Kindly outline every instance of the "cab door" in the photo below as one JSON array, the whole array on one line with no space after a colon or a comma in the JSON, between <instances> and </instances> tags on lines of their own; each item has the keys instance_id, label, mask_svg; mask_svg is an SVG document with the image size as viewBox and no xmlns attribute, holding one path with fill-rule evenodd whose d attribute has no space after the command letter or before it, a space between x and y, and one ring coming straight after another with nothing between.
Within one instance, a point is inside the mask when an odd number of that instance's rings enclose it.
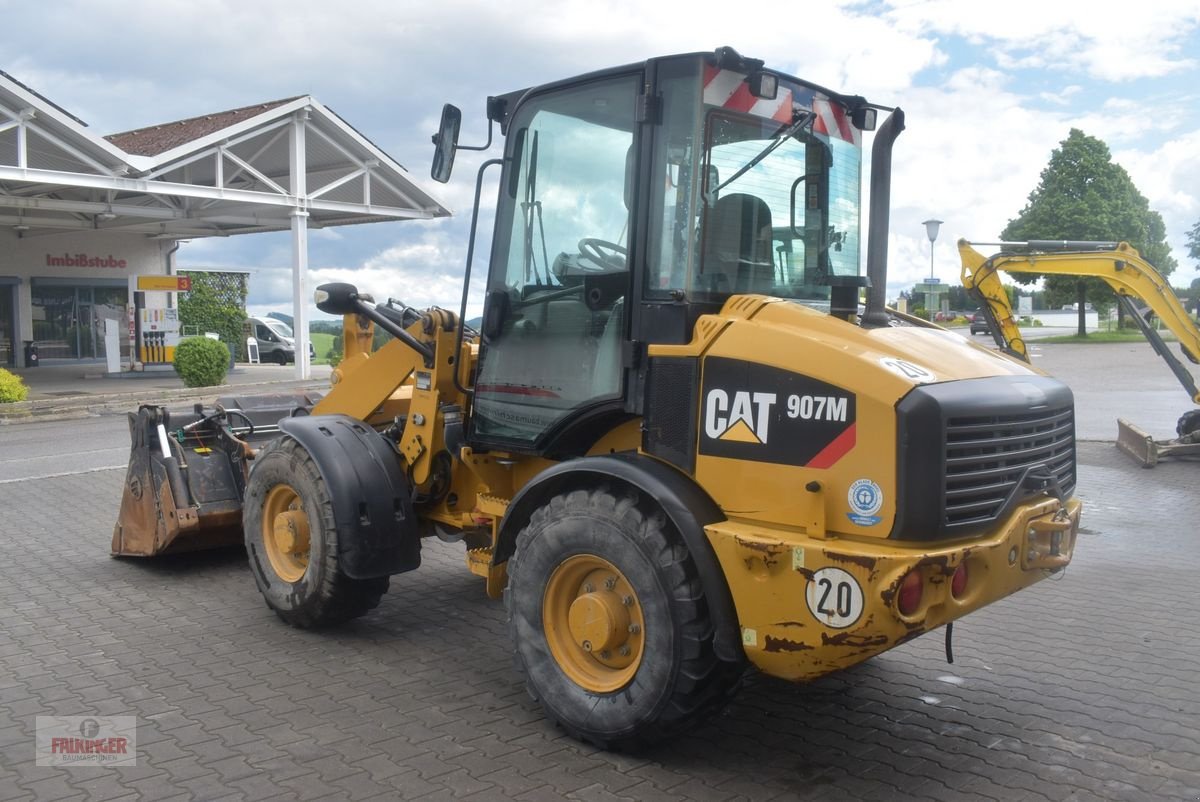
<instances>
[{"instance_id":1,"label":"cab door","mask_svg":"<svg viewBox=\"0 0 1200 802\"><path fill-rule=\"evenodd\" d=\"M549 452L565 433L593 423L596 438L604 432L597 416L620 411L624 383L621 356L627 329L632 211L637 130L635 108L642 81L640 72L608 76L530 97L516 109L510 122L485 307L484 336L474 394L471 439L476 445L533 453Z\"/></svg>"}]
</instances>

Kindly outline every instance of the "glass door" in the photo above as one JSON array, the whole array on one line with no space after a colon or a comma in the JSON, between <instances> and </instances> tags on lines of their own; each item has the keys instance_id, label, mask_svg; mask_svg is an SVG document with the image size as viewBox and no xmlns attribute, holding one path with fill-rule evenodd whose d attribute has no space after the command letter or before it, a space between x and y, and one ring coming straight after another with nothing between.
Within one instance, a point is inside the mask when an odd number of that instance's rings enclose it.
<instances>
[{"instance_id":1,"label":"glass door","mask_svg":"<svg viewBox=\"0 0 1200 802\"><path fill-rule=\"evenodd\" d=\"M95 358L97 354L95 331L95 317L93 313L92 296L92 289L88 287L80 287L75 289L77 294L76 311L76 357L83 359Z\"/></svg>"},{"instance_id":2,"label":"glass door","mask_svg":"<svg viewBox=\"0 0 1200 802\"><path fill-rule=\"evenodd\" d=\"M110 319L116 321L119 338L120 355L127 358L129 354L129 337L127 317L127 289L122 287L97 287L92 289L93 295L92 315L95 322L95 332L96 352L98 357L105 357L105 320Z\"/></svg>"}]
</instances>

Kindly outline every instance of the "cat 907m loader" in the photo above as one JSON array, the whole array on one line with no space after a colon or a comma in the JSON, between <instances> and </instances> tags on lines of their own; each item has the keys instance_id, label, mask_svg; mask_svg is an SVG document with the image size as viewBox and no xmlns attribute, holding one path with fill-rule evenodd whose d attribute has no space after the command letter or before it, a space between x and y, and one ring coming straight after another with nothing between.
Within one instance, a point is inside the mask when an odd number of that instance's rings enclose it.
<instances>
[{"instance_id":1,"label":"cat 907m loader","mask_svg":"<svg viewBox=\"0 0 1200 802\"><path fill-rule=\"evenodd\" d=\"M132 418L135 448L113 550L141 555L201 545L207 528L228 533L235 508L257 586L281 619L300 627L333 626L375 607L393 575L418 568L423 537L463 540L466 564L507 607L517 662L547 713L576 736L607 747L631 747L673 734L717 707L735 687L747 662L774 676L804 681L856 664L1058 572L1070 562L1079 523L1072 398L1069 388L1023 364L936 328L907 324L884 309L890 158L904 115L895 108L874 134L868 276L859 276L862 140L881 107L798 80L724 48L715 52L656 58L489 99L488 120L504 134L503 155L479 168L470 252L486 170L501 168L483 315L478 332L464 323L471 256L460 313L376 303L347 284L324 285L316 292L318 308L344 317L346 355L327 394L313 405L229 400L219 409L173 417L153 407ZM434 178L448 179L462 115L448 105L435 143ZM374 325L395 338L372 352Z\"/></svg>"}]
</instances>

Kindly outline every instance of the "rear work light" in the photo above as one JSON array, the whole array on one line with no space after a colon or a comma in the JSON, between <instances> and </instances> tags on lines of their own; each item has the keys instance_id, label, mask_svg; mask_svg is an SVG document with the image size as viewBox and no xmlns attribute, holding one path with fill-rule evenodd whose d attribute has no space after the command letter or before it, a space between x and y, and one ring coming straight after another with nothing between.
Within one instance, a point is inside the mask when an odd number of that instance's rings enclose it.
<instances>
[{"instance_id":1,"label":"rear work light","mask_svg":"<svg viewBox=\"0 0 1200 802\"><path fill-rule=\"evenodd\" d=\"M954 598L958 599L962 597L966 590L968 582L968 570L967 563L963 562L957 568L952 576L951 587L951 591Z\"/></svg>"},{"instance_id":2,"label":"rear work light","mask_svg":"<svg viewBox=\"0 0 1200 802\"><path fill-rule=\"evenodd\" d=\"M902 615L909 616L914 614L920 606L923 590L923 579L921 573L918 569L913 569L905 575L901 583L898 594L897 603L899 611Z\"/></svg>"}]
</instances>

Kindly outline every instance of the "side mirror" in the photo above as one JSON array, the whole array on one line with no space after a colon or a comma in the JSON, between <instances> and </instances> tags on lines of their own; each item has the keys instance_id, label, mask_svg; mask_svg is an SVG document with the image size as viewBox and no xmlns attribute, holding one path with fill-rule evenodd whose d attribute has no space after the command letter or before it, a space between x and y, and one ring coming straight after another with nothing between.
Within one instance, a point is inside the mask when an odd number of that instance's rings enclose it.
<instances>
[{"instance_id":1,"label":"side mirror","mask_svg":"<svg viewBox=\"0 0 1200 802\"><path fill-rule=\"evenodd\" d=\"M449 180L452 170L461 124L461 111L455 106L451 104L444 104L438 133L434 135L432 140L435 148L431 171L431 178L441 183L445 183Z\"/></svg>"},{"instance_id":2,"label":"side mirror","mask_svg":"<svg viewBox=\"0 0 1200 802\"><path fill-rule=\"evenodd\" d=\"M348 283L329 283L318 286L314 294L315 303L318 309L327 314L339 316L361 312L358 301L360 296L356 287Z\"/></svg>"},{"instance_id":3,"label":"side mirror","mask_svg":"<svg viewBox=\"0 0 1200 802\"><path fill-rule=\"evenodd\" d=\"M874 131L876 127L877 111L876 109L863 106L859 106L851 111L851 121L854 126L862 131Z\"/></svg>"}]
</instances>

